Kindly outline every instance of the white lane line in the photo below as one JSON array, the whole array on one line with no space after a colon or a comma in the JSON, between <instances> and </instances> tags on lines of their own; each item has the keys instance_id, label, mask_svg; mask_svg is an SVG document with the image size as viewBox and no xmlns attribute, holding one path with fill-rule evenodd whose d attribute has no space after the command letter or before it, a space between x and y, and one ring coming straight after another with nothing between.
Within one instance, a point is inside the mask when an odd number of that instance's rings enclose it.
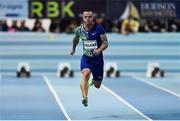
<instances>
[{"instance_id":1,"label":"white lane line","mask_svg":"<svg viewBox=\"0 0 180 121\"><path fill-rule=\"evenodd\" d=\"M48 87L52 93L60 109L61 109L68 121L71 121L71 118L69 116L62 103L55 90L49 80L45 74L43 74L43 77Z\"/></svg>"},{"instance_id":2,"label":"white lane line","mask_svg":"<svg viewBox=\"0 0 180 121\"><path fill-rule=\"evenodd\" d=\"M138 77L134 75L132 75L133 78L147 84L151 86L166 92L170 94L179 98L180 98L180 95L168 89L162 87L155 84L140 77Z\"/></svg>"},{"instance_id":3,"label":"white lane line","mask_svg":"<svg viewBox=\"0 0 180 121\"><path fill-rule=\"evenodd\" d=\"M121 102L122 102L136 112L145 118L150 121L154 121L152 119L148 117L140 111L133 106L121 97L109 88L104 85L102 85L102 88L109 93L119 100Z\"/></svg>"}]
</instances>

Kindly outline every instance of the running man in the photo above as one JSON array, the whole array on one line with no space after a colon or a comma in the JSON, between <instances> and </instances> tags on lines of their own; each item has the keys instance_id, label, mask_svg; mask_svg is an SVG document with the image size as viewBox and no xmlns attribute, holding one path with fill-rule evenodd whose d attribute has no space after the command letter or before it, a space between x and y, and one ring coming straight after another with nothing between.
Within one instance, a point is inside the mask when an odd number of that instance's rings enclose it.
<instances>
[{"instance_id":1,"label":"running man","mask_svg":"<svg viewBox=\"0 0 180 121\"><path fill-rule=\"evenodd\" d=\"M108 43L104 28L100 25L96 24L94 21L94 15L92 11L84 11L83 14L83 24L76 28L75 31L75 36L73 39L73 45L71 53L71 55L74 55L76 48L77 45L79 41L79 39L81 39L83 44L83 50L84 54L82 55L81 62L81 70L83 77L80 86L82 93L83 98L82 103L84 106L88 106L88 91L89 85L88 81L90 77L91 72L93 76L93 80L91 80L91 85L95 84L93 85L97 88L100 88L102 80L103 80L104 63L103 58L103 54L102 52L108 47Z\"/></svg>"}]
</instances>

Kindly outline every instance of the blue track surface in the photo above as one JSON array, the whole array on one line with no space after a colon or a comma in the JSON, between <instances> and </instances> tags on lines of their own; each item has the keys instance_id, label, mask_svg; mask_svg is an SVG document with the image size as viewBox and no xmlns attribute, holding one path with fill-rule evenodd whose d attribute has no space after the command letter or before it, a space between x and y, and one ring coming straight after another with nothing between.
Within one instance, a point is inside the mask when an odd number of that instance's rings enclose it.
<instances>
[{"instance_id":1,"label":"blue track surface","mask_svg":"<svg viewBox=\"0 0 180 121\"><path fill-rule=\"evenodd\" d=\"M41 76L29 78L29 79L24 78L20 79L16 78L17 77L2 76L2 78L0 81L0 120L64 120L66 119L64 115L59 108L57 104L54 100L53 96L49 90L42 77Z\"/></svg>"},{"instance_id":2,"label":"blue track surface","mask_svg":"<svg viewBox=\"0 0 180 121\"><path fill-rule=\"evenodd\" d=\"M104 81L105 85L107 85L114 91L118 94L122 96L123 98L129 102L134 106L140 110L147 116L154 120L178 120L176 119L180 120L180 100L179 98L172 95L161 90L155 88L137 80L131 77L123 77L120 79L107 79Z\"/></svg>"},{"instance_id":3,"label":"blue track surface","mask_svg":"<svg viewBox=\"0 0 180 121\"><path fill-rule=\"evenodd\" d=\"M71 78L58 78L55 76L47 76L48 81L52 86L54 93L42 76L34 76L34 74L50 73L53 74L57 71L58 64L66 62L70 64L72 69L76 72L79 72L79 65L82 54L82 43L78 44L75 56L70 56L69 53L71 49L73 34L58 34L57 37L52 40L50 33L29 33L19 32L17 33L1 33L0 42L0 73L2 73L2 78L0 81L0 120L66 120L67 115L64 114L63 106L69 117L73 120L144 120L148 119L159 120L180 120L180 98L169 93L151 86L139 80L131 77L123 77L116 79L104 79L103 84L110 90L114 91L115 95L107 91L106 88L95 89L94 87L89 89L89 106L85 107L81 104L82 98L79 85L81 80L80 77ZM148 63L159 62L161 69L165 71L165 78L150 79L141 76L140 78L146 81L157 85L180 95L180 77L168 77L168 74L179 75L180 69L180 33L143 33L131 34L127 36L120 34L114 34L112 33L107 35L109 42L109 46L104 54L105 64L110 62L115 62L122 73L143 74L146 72ZM29 79L25 78L19 79L14 76L5 76L4 74L14 74L17 68L18 62L29 62L33 76ZM62 107L59 103L58 98L62 104ZM121 99L125 100L127 102L123 102Z\"/></svg>"},{"instance_id":4,"label":"blue track surface","mask_svg":"<svg viewBox=\"0 0 180 121\"><path fill-rule=\"evenodd\" d=\"M61 79L52 77L48 77L57 92L63 103L65 108L68 112L70 116L73 120L116 120L114 119L123 120L127 120L127 119L131 120L135 119L136 120L145 120L145 118L144 118L131 109L121 102L120 102L115 98L104 90L102 89L97 90L94 87L90 88L89 93L89 105L88 107L84 107L81 103L82 99L82 97L79 84L81 79L80 78L70 79Z\"/></svg>"},{"instance_id":5,"label":"blue track surface","mask_svg":"<svg viewBox=\"0 0 180 121\"><path fill-rule=\"evenodd\" d=\"M19 79L13 76L2 76L2 79L0 81L1 88L0 89L0 120L67 120L61 109L56 101L52 92L49 88L42 76L33 76L30 78L23 78ZM89 103L88 107L84 107L81 103L82 99L81 93L79 85L80 81L80 77L70 78L58 78L54 76L46 76L52 87L57 95L69 117L73 120L148 120L145 118L136 111L104 89L105 88L95 89L94 87L90 87L89 92ZM128 103L141 112L149 118L155 120L180 120L180 98L146 84L132 77L125 77L127 76L116 79L112 78L112 79L105 78L103 82L104 85L113 91ZM179 77L167 77L161 79L151 80L146 80L153 82L153 83L173 91L178 94L179 93L179 89L177 85L179 84Z\"/></svg>"},{"instance_id":6,"label":"blue track surface","mask_svg":"<svg viewBox=\"0 0 180 121\"><path fill-rule=\"evenodd\" d=\"M174 77L168 77L161 79L163 78L153 78L141 77L148 82L152 82L152 83L160 86L173 91L174 92L180 95L180 78Z\"/></svg>"}]
</instances>

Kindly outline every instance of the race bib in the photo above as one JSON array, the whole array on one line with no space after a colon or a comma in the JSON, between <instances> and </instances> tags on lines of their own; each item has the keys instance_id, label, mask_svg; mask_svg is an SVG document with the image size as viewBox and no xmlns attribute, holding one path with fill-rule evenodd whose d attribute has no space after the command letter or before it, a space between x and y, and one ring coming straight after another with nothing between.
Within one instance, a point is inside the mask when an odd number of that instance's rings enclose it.
<instances>
[{"instance_id":1,"label":"race bib","mask_svg":"<svg viewBox=\"0 0 180 121\"><path fill-rule=\"evenodd\" d=\"M84 48L87 50L93 50L97 48L98 48L96 40L88 40L84 41Z\"/></svg>"}]
</instances>

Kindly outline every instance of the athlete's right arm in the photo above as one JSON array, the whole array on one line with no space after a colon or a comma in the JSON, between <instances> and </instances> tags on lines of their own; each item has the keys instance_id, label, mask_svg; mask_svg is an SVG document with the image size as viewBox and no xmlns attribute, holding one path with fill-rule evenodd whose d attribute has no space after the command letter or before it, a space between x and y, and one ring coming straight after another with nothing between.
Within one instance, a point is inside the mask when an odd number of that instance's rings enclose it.
<instances>
[{"instance_id":1,"label":"athlete's right arm","mask_svg":"<svg viewBox=\"0 0 180 121\"><path fill-rule=\"evenodd\" d=\"M79 41L79 36L75 35L75 37L73 39L73 46L70 54L73 55L74 55L76 48L77 45Z\"/></svg>"}]
</instances>

